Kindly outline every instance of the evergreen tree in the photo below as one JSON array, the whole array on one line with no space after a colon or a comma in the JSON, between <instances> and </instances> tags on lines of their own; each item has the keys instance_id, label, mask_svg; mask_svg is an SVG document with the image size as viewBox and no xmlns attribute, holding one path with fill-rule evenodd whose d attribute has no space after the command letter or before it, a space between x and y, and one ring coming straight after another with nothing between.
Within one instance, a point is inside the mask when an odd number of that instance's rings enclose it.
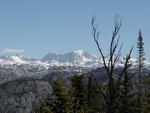
<instances>
[{"instance_id":1,"label":"evergreen tree","mask_svg":"<svg viewBox=\"0 0 150 113\"><path fill-rule=\"evenodd\" d=\"M87 93L88 91L88 105L91 106L92 106L92 99L93 95L92 82L92 77L90 75L88 78L88 86L87 91L88 89Z\"/></svg>"},{"instance_id":2,"label":"evergreen tree","mask_svg":"<svg viewBox=\"0 0 150 113\"><path fill-rule=\"evenodd\" d=\"M143 84L142 85L143 93L141 97L142 99L142 112L144 113L148 113L146 112L150 111L150 89L149 91L150 87L150 75L144 75L144 77L142 77L142 82Z\"/></svg>"},{"instance_id":3,"label":"evergreen tree","mask_svg":"<svg viewBox=\"0 0 150 113\"><path fill-rule=\"evenodd\" d=\"M41 104L39 108L35 110L35 113L72 113L71 111L71 107L69 91L65 88L64 83L64 82L59 75L58 78L54 81L54 85L52 89L52 94L51 94L53 97L45 99L45 100L41 102Z\"/></svg>"},{"instance_id":4,"label":"evergreen tree","mask_svg":"<svg viewBox=\"0 0 150 113\"><path fill-rule=\"evenodd\" d=\"M139 34L137 43L138 53L138 65L139 63L138 68L138 106L137 106L139 110L138 109L138 113L141 113L142 99L141 101L142 92L142 88L141 90L142 86L142 72L144 64L144 59L145 61L144 54L145 56L144 49L144 45L143 38L141 30L139 30Z\"/></svg>"},{"instance_id":5,"label":"evergreen tree","mask_svg":"<svg viewBox=\"0 0 150 113\"><path fill-rule=\"evenodd\" d=\"M55 113L53 112L52 112L48 105L45 104L47 103L42 103L39 108L35 110L35 113Z\"/></svg>"},{"instance_id":6,"label":"evergreen tree","mask_svg":"<svg viewBox=\"0 0 150 113\"><path fill-rule=\"evenodd\" d=\"M53 106L52 111L55 113L69 113L71 112L70 105L70 97L68 93L68 91L65 87L64 85L64 81L59 77L54 81L54 86L52 91L53 99Z\"/></svg>"},{"instance_id":7,"label":"evergreen tree","mask_svg":"<svg viewBox=\"0 0 150 113\"><path fill-rule=\"evenodd\" d=\"M73 113L81 113L86 111L86 113L88 113L87 104L86 96L87 96L85 88L85 84L83 80L83 75L77 75L73 76L73 77L71 81L72 86L71 91L72 100L73 108Z\"/></svg>"},{"instance_id":8,"label":"evergreen tree","mask_svg":"<svg viewBox=\"0 0 150 113\"><path fill-rule=\"evenodd\" d=\"M123 77L122 83L120 87L119 100L119 105L117 106L120 106L118 110L118 113L134 113L135 109L134 110L134 106L133 102L134 104L134 98L133 100L134 94L133 89L133 85L132 81L133 83L132 77L133 79L134 74L129 73L129 68L131 65L131 63L130 65L128 61L128 68L126 69L124 74Z\"/></svg>"},{"instance_id":9,"label":"evergreen tree","mask_svg":"<svg viewBox=\"0 0 150 113\"><path fill-rule=\"evenodd\" d=\"M104 105L103 107L104 104L101 93L100 92L98 88L98 85L94 82L96 82L93 76L92 75L94 74L92 74L88 77L87 92L87 96L88 94L87 98L88 108L90 112L91 113L95 113L104 111Z\"/></svg>"}]
</instances>

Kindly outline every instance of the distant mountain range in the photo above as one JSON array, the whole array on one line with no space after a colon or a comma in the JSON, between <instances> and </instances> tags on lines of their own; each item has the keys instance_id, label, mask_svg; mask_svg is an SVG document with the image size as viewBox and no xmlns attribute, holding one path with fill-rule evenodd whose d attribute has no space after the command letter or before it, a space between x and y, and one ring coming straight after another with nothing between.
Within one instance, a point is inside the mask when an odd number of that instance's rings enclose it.
<instances>
[{"instance_id":1,"label":"distant mountain range","mask_svg":"<svg viewBox=\"0 0 150 113\"><path fill-rule=\"evenodd\" d=\"M95 55L89 54L88 52L81 50L78 50L70 52L61 54L49 53L47 55L40 59L29 58L22 56L18 55L14 56L0 56L0 66L5 66L20 65L24 65L37 66L42 67L47 69L52 66L73 66L82 67L95 68L103 66L103 62L101 58ZM117 66L123 66L124 58L125 57L120 57L120 61L119 59ZM137 66L137 59L131 58L131 60L130 60L133 66ZM148 67L150 66L150 62L145 61L145 66ZM106 61L108 61L108 57L106 57Z\"/></svg>"},{"instance_id":2,"label":"distant mountain range","mask_svg":"<svg viewBox=\"0 0 150 113\"><path fill-rule=\"evenodd\" d=\"M33 59L32 57L32 59L22 56L17 55L15 56L0 56L0 65L20 65L25 64L32 65L36 65L44 67L48 69L51 66L72 66L87 67L91 67L91 68L100 66L100 62L101 64L99 57L92 55L86 52L81 50L76 50L78 51L74 51L62 54L58 54L58 55L53 53L49 53L41 59Z\"/></svg>"},{"instance_id":3,"label":"distant mountain range","mask_svg":"<svg viewBox=\"0 0 150 113\"><path fill-rule=\"evenodd\" d=\"M68 75L67 76L71 75L72 72L75 72L80 73L90 71L91 69L95 69L103 66L103 62L101 58L97 56L89 54L89 53L82 50L78 50L70 52L61 54L48 53L47 55L40 59L29 58L22 56L18 55L14 56L0 56L0 83L2 83L6 81L15 79L19 77L37 76L41 76L46 74L50 72L57 71L63 71L68 72ZM120 57L120 59L117 64L116 67L122 67L124 62L124 57ZM132 68L136 68L137 66L137 59L131 58ZM150 71L150 62L145 61L145 69ZM106 56L106 61L107 63L108 59Z\"/></svg>"}]
</instances>

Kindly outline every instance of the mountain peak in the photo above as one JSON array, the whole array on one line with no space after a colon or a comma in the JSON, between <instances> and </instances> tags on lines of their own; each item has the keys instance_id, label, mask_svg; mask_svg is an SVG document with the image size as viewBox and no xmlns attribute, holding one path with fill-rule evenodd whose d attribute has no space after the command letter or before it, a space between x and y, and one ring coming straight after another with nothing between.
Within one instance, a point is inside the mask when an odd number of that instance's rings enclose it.
<instances>
[{"instance_id":1,"label":"mountain peak","mask_svg":"<svg viewBox=\"0 0 150 113\"><path fill-rule=\"evenodd\" d=\"M82 50L76 50L72 52L75 54L78 54L80 56L84 53L86 52Z\"/></svg>"}]
</instances>

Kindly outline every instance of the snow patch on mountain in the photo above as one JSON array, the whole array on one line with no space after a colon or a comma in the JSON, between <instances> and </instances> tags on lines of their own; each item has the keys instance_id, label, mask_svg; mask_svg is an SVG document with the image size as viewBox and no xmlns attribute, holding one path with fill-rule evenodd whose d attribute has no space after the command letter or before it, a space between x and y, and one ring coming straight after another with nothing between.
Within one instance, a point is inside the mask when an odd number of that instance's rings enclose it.
<instances>
[{"instance_id":1,"label":"snow patch on mountain","mask_svg":"<svg viewBox=\"0 0 150 113\"><path fill-rule=\"evenodd\" d=\"M82 56L84 53L84 51L80 50L76 50L74 51L73 52L73 53L81 57L82 57Z\"/></svg>"},{"instance_id":2,"label":"snow patch on mountain","mask_svg":"<svg viewBox=\"0 0 150 113\"><path fill-rule=\"evenodd\" d=\"M28 63L20 58L22 57L17 56L12 56L10 57L14 63L19 64L25 64Z\"/></svg>"}]
</instances>

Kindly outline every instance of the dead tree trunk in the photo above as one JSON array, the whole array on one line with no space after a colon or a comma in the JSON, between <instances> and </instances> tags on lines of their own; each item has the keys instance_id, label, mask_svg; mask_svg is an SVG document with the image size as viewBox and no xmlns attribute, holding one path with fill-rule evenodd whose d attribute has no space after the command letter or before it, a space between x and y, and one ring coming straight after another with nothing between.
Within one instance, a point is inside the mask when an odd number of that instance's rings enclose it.
<instances>
[{"instance_id":1,"label":"dead tree trunk","mask_svg":"<svg viewBox=\"0 0 150 113\"><path fill-rule=\"evenodd\" d=\"M116 109L116 101L118 90L122 80L123 75L125 71L128 67L128 62L130 58L131 52L132 54L132 48L129 52L125 59L124 67L123 68L121 72L118 76L117 79L114 75L114 70L115 66L120 58L121 55L122 43L118 49L119 42L119 38L117 38L118 33L121 27L121 22L118 22L118 17L116 17L114 23L115 21L114 29L112 33L112 36L109 51L109 58L106 62L106 59L104 55L101 46L100 48L99 38L99 34L100 34L98 30L97 31L97 26L95 24L95 18L92 18L92 23L91 21L92 27L92 33L94 40L96 44L101 57L102 57L104 67L106 71L107 79L107 83L106 88L108 90L103 90L100 86L99 89L103 96L106 104L106 112L109 113L115 113Z\"/></svg>"}]
</instances>

